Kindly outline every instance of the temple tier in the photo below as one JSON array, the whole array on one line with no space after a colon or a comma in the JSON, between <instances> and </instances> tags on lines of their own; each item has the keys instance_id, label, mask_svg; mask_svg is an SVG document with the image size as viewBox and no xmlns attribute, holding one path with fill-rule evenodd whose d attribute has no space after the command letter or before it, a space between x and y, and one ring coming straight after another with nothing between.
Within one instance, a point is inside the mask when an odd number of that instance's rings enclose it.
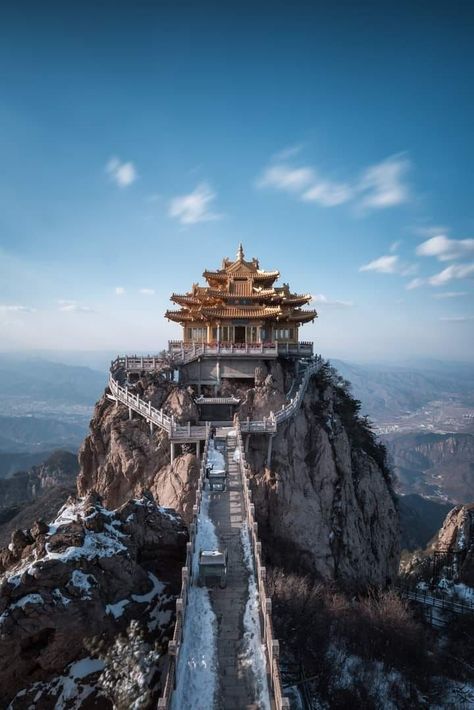
<instances>
[{"instance_id":1,"label":"temple tier","mask_svg":"<svg viewBox=\"0 0 474 710\"><path fill-rule=\"evenodd\" d=\"M280 275L278 271L260 271L258 260L246 261L240 244L235 262L224 258L220 271L204 271L203 275L209 286L193 285L191 291L183 295L173 294L170 299L182 308L178 310L168 310L165 315L170 320L180 323L183 329L183 344L249 346L271 346L275 344L297 344L299 327L304 323L315 320L317 311L300 309L312 299L310 294L300 295L291 292L288 284L275 288L274 283Z\"/></svg>"}]
</instances>

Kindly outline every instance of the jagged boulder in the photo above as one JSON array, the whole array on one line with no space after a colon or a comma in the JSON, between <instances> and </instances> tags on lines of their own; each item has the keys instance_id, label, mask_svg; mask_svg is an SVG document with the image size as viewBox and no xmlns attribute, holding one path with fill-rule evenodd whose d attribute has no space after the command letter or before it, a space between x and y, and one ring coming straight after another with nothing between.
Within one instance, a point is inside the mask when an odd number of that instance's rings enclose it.
<instances>
[{"instance_id":1,"label":"jagged boulder","mask_svg":"<svg viewBox=\"0 0 474 710\"><path fill-rule=\"evenodd\" d=\"M16 696L12 708L29 707L24 698L31 695L25 685L31 685L35 707L54 708L66 666L90 657L90 638L100 636L111 641L135 618L152 640L166 643L173 619L173 600L179 590L181 567L185 558L187 531L182 519L173 511L158 507L149 493L140 499L130 501L116 511L107 510L93 495L82 501L70 499L51 526L41 523L21 537L17 532L7 560L1 553L3 573L0 579L0 706L5 707ZM94 662L90 666L95 672L100 667Z\"/></svg>"}]
</instances>

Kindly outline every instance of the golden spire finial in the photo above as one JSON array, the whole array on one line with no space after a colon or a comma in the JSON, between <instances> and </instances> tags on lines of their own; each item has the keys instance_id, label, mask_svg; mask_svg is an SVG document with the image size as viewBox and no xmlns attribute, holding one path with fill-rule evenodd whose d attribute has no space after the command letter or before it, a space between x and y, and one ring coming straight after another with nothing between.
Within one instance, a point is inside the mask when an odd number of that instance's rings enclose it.
<instances>
[{"instance_id":1,"label":"golden spire finial","mask_svg":"<svg viewBox=\"0 0 474 710\"><path fill-rule=\"evenodd\" d=\"M237 253L237 260L239 261L243 261L244 259L244 253L242 243L240 243L239 246Z\"/></svg>"}]
</instances>

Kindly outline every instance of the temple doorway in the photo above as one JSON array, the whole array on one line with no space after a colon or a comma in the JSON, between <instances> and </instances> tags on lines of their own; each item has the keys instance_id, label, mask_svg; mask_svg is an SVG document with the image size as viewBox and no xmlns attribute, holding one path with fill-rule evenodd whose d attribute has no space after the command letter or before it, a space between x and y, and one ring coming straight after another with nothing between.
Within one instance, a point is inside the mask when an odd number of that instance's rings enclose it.
<instances>
[{"instance_id":1,"label":"temple doorway","mask_svg":"<svg viewBox=\"0 0 474 710\"><path fill-rule=\"evenodd\" d=\"M237 344L245 343L246 341L246 330L245 326L235 326L234 331L234 342Z\"/></svg>"}]
</instances>

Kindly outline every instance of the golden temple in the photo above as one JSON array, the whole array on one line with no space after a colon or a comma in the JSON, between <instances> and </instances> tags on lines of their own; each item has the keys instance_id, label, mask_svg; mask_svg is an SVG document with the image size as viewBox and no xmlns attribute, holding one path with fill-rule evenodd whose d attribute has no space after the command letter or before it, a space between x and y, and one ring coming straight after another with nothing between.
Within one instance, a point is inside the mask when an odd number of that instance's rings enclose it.
<instances>
[{"instance_id":1,"label":"golden temple","mask_svg":"<svg viewBox=\"0 0 474 710\"><path fill-rule=\"evenodd\" d=\"M191 291L182 295L173 293L170 300L180 306L180 310L167 310L165 317L182 325L184 342L207 344L218 343L246 344L275 343L298 343L298 332L301 325L315 319L318 313L314 310L305 310L300 307L311 301L312 295L291 293L288 283L280 287L273 285L280 275L279 271L261 271L258 259L245 260L243 249L240 243L235 262L225 258L222 263L222 268L216 271L204 271L203 276L207 280L208 286L193 285Z\"/></svg>"}]
</instances>

